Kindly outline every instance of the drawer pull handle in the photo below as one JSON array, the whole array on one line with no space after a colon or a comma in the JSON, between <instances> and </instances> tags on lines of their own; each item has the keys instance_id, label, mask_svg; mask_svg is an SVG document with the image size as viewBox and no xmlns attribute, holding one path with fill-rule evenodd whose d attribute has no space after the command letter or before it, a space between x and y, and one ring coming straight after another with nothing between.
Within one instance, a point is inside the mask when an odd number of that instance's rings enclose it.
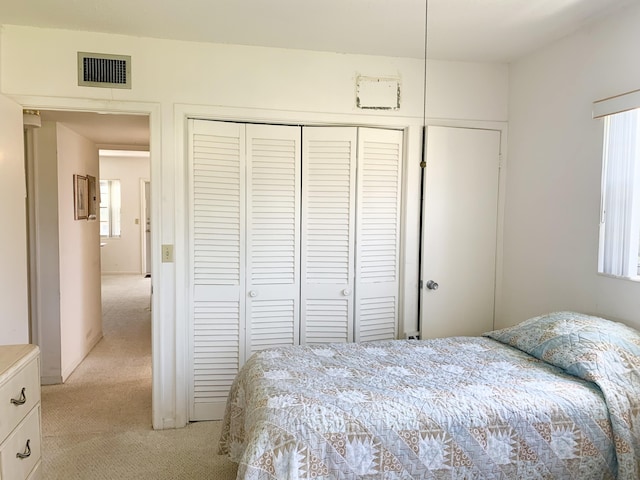
<instances>
[{"instance_id":1,"label":"drawer pull handle","mask_svg":"<svg viewBox=\"0 0 640 480\"><path fill-rule=\"evenodd\" d=\"M11 403L17 406L22 405L27 401L25 392L26 388L23 387L21 391L20 397L17 399L11 399Z\"/></svg>"},{"instance_id":2,"label":"drawer pull handle","mask_svg":"<svg viewBox=\"0 0 640 480\"><path fill-rule=\"evenodd\" d=\"M24 453L17 453L16 456L17 458L22 459L28 458L31 455L30 440L29 438L26 443L26 447L25 448Z\"/></svg>"}]
</instances>

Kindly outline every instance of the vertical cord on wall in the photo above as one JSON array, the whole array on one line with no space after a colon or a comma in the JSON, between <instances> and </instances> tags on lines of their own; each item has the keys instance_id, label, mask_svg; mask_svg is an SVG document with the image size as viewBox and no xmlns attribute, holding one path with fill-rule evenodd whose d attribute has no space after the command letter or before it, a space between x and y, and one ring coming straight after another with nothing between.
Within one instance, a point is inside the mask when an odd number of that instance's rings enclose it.
<instances>
[{"instance_id":1,"label":"vertical cord on wall","mask_svg":"<svg viewBox=\"0 0 640 480\"><path fill-rule=\"evenodd\" d=\"M424 25L424 40L423 57L424 61L423 80L423 128L426 128L426 106L427 84L427 55L428 37L427 33L428 29L428 0L425 0ZM423 161L424 159L424 150L423 152Z\"/></svg>"},{"instance_id":2,"label":"vertical cord on wall","mask_svg":"<svg viewBox=\"0 0 640 480\"><path fill-rule=\"evenodd\" d=\"M424 239L423 232L424 189L426 160L427 132L426 123L427 76L427 55L428 37L427 33L428 27L428 0L425 0L424 22L424 48L423 52L424 56L423 89L423 114L422 137L422 150L420 166L421 170L420 191L419 226L419 233L420 237L418 258L419 280L417 323L417 330L419 333L419 339L422 335L422 324L421 320L422 302L422 290L423 286L422 275L422 256Z\"/></svg>"}]
</instances>

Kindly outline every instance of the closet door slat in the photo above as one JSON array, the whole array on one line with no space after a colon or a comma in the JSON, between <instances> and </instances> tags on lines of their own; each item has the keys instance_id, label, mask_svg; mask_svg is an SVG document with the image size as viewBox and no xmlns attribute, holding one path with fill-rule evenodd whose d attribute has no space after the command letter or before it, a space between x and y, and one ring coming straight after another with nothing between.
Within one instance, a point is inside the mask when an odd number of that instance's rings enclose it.
<instances>
[{"instance_id":1,"label":"closet door slat","mask_svg":"<svg viewBox=\"0 0 640 480\"><path fill-rule=\"evenodd\" d=\"M247 328L246 347L248 356L257 351L271 347L299 344L300 274L300 178L301 166L300 127L269 125L246 125L247 140L247 218L246 222L247 250L246 304Z\"/></svg>"},{"instance_id":2,"label":"closet door slat","mask_svg":"<svg viewBox=\"0 0 640 480\"><path fill-rule=\"evenodd\" d=\"M192 334L190 344L192 367L190 387L190 420L220 419L224 413L228 391L245 355L243 347L245 262L244 255L243 221L245 216L244 181L245 138L243 126L229 123L191 120L189 126L190 240L190 278Z\"/></svg>"},{"instance_id":3,"label":"closet door slat","mask_svg":"<svg viewBox=\"0 0 640 480\"><path fill-rule=\"evenodd\" d=\"M356 280L355 341L367 341L393 339L397 337L398 312L400 244L401 196L401 182L403 151L403 135L401 131L366 128L358 128L358 175Z\"/></svg>"},{"instance_id":4,"label":"closet door slat","mask_svg":"<svg viewBox=\"0 0 640 480\"><path fill-rule=\"evenodd\" d=\"M348 342L353 340L353 299L355 228L355 199L357 127L304 127L303 132L303 160L302 271L301 300L302 304L301 321L302 342L311 344L337 342Z\"/></svg>"}]
</instances>

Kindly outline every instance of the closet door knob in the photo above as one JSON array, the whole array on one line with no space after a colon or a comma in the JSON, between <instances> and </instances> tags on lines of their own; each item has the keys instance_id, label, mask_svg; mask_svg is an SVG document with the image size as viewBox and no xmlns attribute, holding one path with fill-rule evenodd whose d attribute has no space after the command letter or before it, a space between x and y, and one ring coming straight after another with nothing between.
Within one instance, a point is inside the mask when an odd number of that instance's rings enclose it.
<instances>
[{"instance_id":1,"label":"closet door knob","mask_svg":"<svg viewBox=\"0 0 640 480\"><path fill-rule=\"evenodd\" d=\"M351 290L349 288L345 288L342 292L343 296L349 296L351 294Z\"/></svg>"},{"instance_id":2,"label":"closet door knob","mask_svg":"<svg viewBox=\"0 0 640 480\"><path fill-rule=\"evenodd\" d=\"M256 292L258 291L253 290L249 291L249 296L252 297L257 297L258 293Z\"/></svg>"}]
</instances>

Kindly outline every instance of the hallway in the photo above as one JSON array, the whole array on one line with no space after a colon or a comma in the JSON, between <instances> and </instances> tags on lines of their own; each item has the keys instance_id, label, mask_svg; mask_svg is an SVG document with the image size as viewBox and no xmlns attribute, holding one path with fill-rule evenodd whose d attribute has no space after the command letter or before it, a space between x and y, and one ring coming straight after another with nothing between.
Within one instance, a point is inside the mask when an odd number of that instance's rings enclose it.
<instances>
[{"instance_id":1,"label":"hallway","mask_svg":"<svg viewBox=\"0 0 640 480\"><path fill-rule=\"evenodd\" d=\"M43 429L45 433L51 431L61 434L68 428L72 432L109 430L136 425L151 425L151 317L149 308L150 290L150 280L136 275L108 275L102 277L103 338L87 356L63 385L43 386ZM82 426L73 425L81 420Z\"/></svg>"},{"instance_id":2,"label":"hallway","mask_svg":"<svg viewBox=\"0 0 640 480\"><path fill-rule=\"evenodd\" d=\"M234 466L216 454L219 422L204 422L189 425L186 429L157 431L152 430L151 389L151 338L150 279L137 275L104 275L102 279L103 337L64 385L42 386L43 463L44 478L48 480L135 479L191 479L233 478L235 471Z\"/></svg>"}]
</instances>

